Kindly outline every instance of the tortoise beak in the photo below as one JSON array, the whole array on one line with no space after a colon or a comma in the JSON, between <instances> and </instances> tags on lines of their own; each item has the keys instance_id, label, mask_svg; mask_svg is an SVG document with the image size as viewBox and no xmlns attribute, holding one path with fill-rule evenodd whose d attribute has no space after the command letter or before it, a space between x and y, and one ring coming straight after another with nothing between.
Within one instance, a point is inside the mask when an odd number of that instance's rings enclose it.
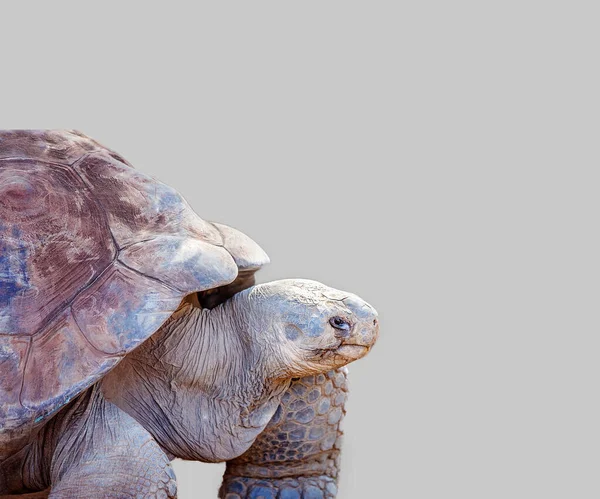
<instances>
[{"instance_id":1,"label":"tortoise beak","mask_svg":"<svg viewBox=\"0 0 600 499\"><path fill-rule=\"evenodd\" d=\"M342 337L342 341L336 353L348 358L355 360L364 356L369 352L379 337L379 323L377 311L369 304L355 295L350 295L343 299L344 304L352 313L356 320L356 322L346 336Z\"/></svg>"}]
</instances>

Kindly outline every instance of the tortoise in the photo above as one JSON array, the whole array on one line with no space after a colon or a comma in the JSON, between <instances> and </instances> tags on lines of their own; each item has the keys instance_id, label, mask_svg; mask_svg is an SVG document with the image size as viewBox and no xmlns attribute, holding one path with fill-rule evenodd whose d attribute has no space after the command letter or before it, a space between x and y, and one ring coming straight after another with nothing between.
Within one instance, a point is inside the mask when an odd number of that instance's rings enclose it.
<instances>
[{"instance_id":1,"label":"tortoise","mask_svg":"<svg viewBox=\"0 0 600 499\"><path fill-rule=\"evenodd\" d=\"M138 171L116 153L77 131L0 131L0 494L32 494L36 497L176 497L176 481L170 462L173 458L227 463L220 498L328 498L336 495L341 429L347 389L345 365L366 355L378 337L377 311L357 296L310 280L288 279L256 285L255 272L270 261L264 251L247 236L233 228L201 219L175 190Z\"/></svg>"}]
</instances>

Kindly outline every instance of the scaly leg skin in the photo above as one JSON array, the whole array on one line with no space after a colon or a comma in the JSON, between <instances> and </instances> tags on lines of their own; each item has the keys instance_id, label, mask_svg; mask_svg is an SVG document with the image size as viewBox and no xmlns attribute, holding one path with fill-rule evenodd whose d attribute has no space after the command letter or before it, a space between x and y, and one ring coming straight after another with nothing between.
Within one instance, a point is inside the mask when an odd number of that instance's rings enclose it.
<instances>
[{"instance_id":1,"label":"scaly leg skin","mask_svg":"<svg viewBox=\"0 0 600 499\"><path fill-rule=\"evenodd\" d=\"M282 400L281 404L272 420L246 453L227 463L224 479L219 494L220 499L327 499L336 498L341 438L340 423L345 413L344 406L347 396L347 369L344 367L326 374L294 380Z\"/></svg>"},{"instance_id":2,"label":"scaly leg skin","mask_svg":"<svg viewBox=\"0 0 600 499\"><path fill-rule=\"evenodd\" d=\"M176 498L176 480L168 458L148 432L132 418L116 406L104 399L98 388L94 387L77 403L73 406L62 423L53 456L50 476L51 482L50 499L83 498Z\"/></svg>"}]
</instances>

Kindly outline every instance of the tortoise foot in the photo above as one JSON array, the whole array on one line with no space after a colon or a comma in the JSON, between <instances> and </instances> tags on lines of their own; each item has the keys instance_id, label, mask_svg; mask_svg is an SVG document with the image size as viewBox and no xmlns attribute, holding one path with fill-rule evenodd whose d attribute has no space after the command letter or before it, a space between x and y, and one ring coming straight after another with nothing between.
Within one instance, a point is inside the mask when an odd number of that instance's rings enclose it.
<instances>
[{"instance_id":1,"label":"tortoise foot","mask_svg":"<svg viewBox=\"0 0 600 499\"><path fill-rule=\"evenodd\" d=\"M219 493L219 499L256 499L260 498L267 499L332 499L336 497L337 491L336 481L332 477L324 476L307 476L291 478L273 479L260 479L245 477L225 477Z\"/></svg>"}]
</instances>

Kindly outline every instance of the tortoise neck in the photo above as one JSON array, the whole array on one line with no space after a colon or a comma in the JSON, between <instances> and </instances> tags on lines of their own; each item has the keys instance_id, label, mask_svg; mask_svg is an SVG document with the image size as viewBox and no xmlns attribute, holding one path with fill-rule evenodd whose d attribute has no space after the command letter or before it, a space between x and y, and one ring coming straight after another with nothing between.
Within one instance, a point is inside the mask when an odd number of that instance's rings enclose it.
<instances>
[{"instance_id":1,"label":"tortoise neck","mask_svg":"<svg viewBox=\"0 0 600 499\"><path fill-rule=\"evenodd\" d=\"M105 397L140 422L170 455L194 460L215 461L231 458L239 451L237 441L248 442L251 436L246 434L242 439L240 432L250 424L253 436L260 425L246 420L250 417L258 418L266 424L277 407L275 394L280 395L286 384L272 383L267 377L264 358L251 340L244 314L243 296L229 300L211 310L201 310L189 304L182 306L157 333L126 357L101 383ZM222 433L222 427L226 427L228 437Z\"/></svg>"},{"instance_id":2,"label":"tortoise neck","mask_svg":"<svg viewBox=\"0 0 600 499\"><path fill-rule=\"evenodd\" d=\"M252 341L248 332L248 325L238 300L229 300L212 309L196 310L197 320L193 327L189 327L179 333L186 337L181 343L180 357L188 356L184 366L177 373L177 377L184 375L190 384L201 388L203 392L209 393L218 398L235 397L240 390L242 381L250 370L256 378L261 375L261 357ZM176 341L180 341L177 337L175 332Z\"/></svg>"}]
</instances>

